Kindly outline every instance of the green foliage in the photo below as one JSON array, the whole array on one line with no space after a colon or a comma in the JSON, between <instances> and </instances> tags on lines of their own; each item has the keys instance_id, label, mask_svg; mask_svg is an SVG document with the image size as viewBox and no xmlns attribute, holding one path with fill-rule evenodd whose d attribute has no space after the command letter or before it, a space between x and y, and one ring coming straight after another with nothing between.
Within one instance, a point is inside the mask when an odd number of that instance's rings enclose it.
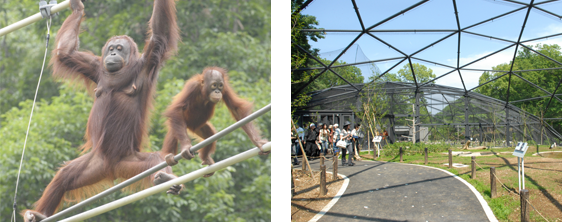
<instances>
[{"instance_id":1,"label":"green foliage","mask_svg":"<svg viewBox=\"0 0 562 222\"><path fill-rule=\"evenodd\" d=\"M206 1L177 1L177 13L182 39L176 56L172 57L160 71L159 81L150 123L150 151L159 151L166 132L162 113L190 76L199 73L207 66L220 66L229 70L231 84L241 97L254 102L254 111L272 102L270 96L271 86L270 1L260 0L228 1L210 0ZM212 177L199 179L185 184L186 188L180 196L158 194L93 218L96 221L269 221L271 213L270 167L272 158L259 156L237 164L215 173ZM73 87L53 81L50 68L46 67L33 116L18 189L18 210L29 209L39 198L61 164L78 156L93 99L79 87ZM11 215L17 174L33 97L44 53L45 22L41 21L0 38L0 142L0 192L0 221L8 221ZM144 47L147 25L152 13L152 1L111 0L85 2L86 18L82 24L81 48L98 54L108 38L115 35L129 35L136 41L140 51ZM37 1L15 1L5 0L0 6L0 27L6 26L38 12ZM214 160L219 161L253 147L244 130L238 129L218 141ZM219 131L235 122L225 105L219 105L211 122ZM199 158L189 161L182 161L172 169L177 176L202 168ZM268 113L254 121L266 139L271 139L271 115ZM68 9L53 19L49 52L53 49L53 40L64 19L71 13ZM129 194L117 192L88 207L90 209Z\"/></svg>"},{"instance_id":2,"label":"green foliage","mask_svg":"<svg viewBox=\"0 0 562 222\"><path fill-rule=\"evenodd\" d=\"M513 66L513 70L529 70L560 67L559 65L544 57L533 52L526 48L523 48L519 50ZM552 93L554 92L559 81L562 77L562 70L543 70L541 71L518 72L517 74L544 89ZM548 110L545 113L545 109L551 97L541 99L533 100L522 103L513 103L521 109L525 105L525 110L536 116L541 116L541 112L544 112L544 118L558 118L562 113L562 105L558 102L552 101ZM511 75L511 81L509 101L513 101L536 97L544 96L548 95L514 75ZM507 91L509 80L509 74L508 74L477 89L475 91L482 94L505 101L507 98ZM545 44L538 44L532 48L540 53L558 61L562 61L562 56L561 47L555 44L551 45ZM479 83L482 84L498 77L505 73L499 72L484 72L479 79ZM509 71L511 67L511 63L504 63L493 67L493 70L498 70ZM562 122L553 122L552 125L558 132L562 131ZM560 91L555 92L560 94Z\"/></svg>"},{"instance_id":3,"label":"green foliage","mask_svg":"<svg viewBox=\"0 0 562 222\"><path fill-rule=\"evenodd\" d=\"M399 148L402 147L403 149L403 155L407 156L412 155L424 154L424 148L428 148L428 153L448 152L447 151L452 146L448 145L439 143L440 144L428 144L420 143L412 144L412 142L402 142L398 143L390 144L385 145L381 152L381 156L395 156L399 155Z\"/></svg>"},{"instance_id":4,"label":"green foliage","mask_svg":"<svg viewBox=\"0 0 562 222\"><path fill-rule=\"evenodd\" d=\"M385 75L381 78L382 81L401 82L415 82L412 73L411 68L409 64L405 64L397 73L389 73ZM413 63L413 68L416 77L417 83L424 83L430 81L437 76L433 73L433 70L421 64L417 63Z\"/></svg>"}]
</instances>

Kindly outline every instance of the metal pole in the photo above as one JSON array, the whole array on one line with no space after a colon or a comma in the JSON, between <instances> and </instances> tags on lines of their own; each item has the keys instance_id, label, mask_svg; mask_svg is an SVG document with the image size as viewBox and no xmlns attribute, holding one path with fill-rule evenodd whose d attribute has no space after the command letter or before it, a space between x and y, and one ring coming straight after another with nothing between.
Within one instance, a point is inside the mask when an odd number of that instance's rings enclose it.
<instances>
[{"instance_id":1,"label":"metal pole","mask_svg":"<svg viewBox=\"0 0 562 222\"><path fill-rule=\"evenodd\" d=\"M74 216L60 221L81 221L101 214L147 197L168 190L171 186L188 182L196 179L208 174L219 170L248 159L252 157L257 156L260 151L256 146L254 148L216 163L207 167L203 168L156 186L144 190L93 209ZM271 151L271 142L267 142L262 148L266 151Z\"/></svg>"},{"instance_id":2,"label":"metal pole","mask_svg":"<svg viewBox=\"0 0 562 222\"><path fill-rule=\"evenodd\" d=\"M525 182L524 182L525 180L524 175L525 177L524 168L524 158L521 158L521 162L522 174L521 176L522 180L522 188L524 191L525 187Z\"/></svg>"},{"instance_id":3,"label":"metal pole","mask_svg":"<svg viewBox=\"0 0 562 222\"><path fill-rule=\"evenodd\" d=\"M122 189L168 166L166 162L163 162L135 176L104 191L81 202L58 213L47 218L42 222L54 221L66 214L76 210L89 204L114 192ZM270 104L228 127L214 135L199 143L193 146L190 150L193 153L198 150L206 146L222 137L240 127L271 110L271 104ZM174 160L178 161L182 158L181 154L177 154L174 158Z\"/></svg>"},{"instance_id":4,"label":"metal pole","mask_svg":"<svg viewBox=\"0 0 562 222\"><path fill-rule=\"evenodd\" d=\"M520 157L518 157L518 181L519 185L518 183L519 193L521 190L521 176L520 161Z\"/></svg>"},{"instance_id":5,"label":"metal pole","mask_svg":"<svg viewBox=\"0 0 562 222\"><path fill-rule=\"evenodd\" d=\"M40 20L42 20L42 16L40 12L17 22L13 24L0 29L0 36L3 36L14 31L29 25L36 22ZM51 8L51 13L53 14L63 10L64 9L68 8L70 5L68 0L65 1L56 5Z\"/></svg>"}]
</instances>

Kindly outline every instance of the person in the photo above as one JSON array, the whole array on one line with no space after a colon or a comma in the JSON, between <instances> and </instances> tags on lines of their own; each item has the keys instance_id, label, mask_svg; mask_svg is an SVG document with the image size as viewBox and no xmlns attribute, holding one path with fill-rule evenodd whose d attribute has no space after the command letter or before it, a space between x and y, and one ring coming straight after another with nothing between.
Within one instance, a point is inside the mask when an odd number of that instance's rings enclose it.
<instances>
[{"instance_id":1,"label":"person","mask_svg":"<svg viewBox=\"0 0 562 222\"><path fill-rule=\"evenodd\" d=\"M305 131L302 127L301 124L298 124L298 127L296 131L297 131L297 135L300 139L301 143L304 143L305 139ZM301 149L300 146L299 139L295 140L296 146L296 155L298 156L302 156L303 154ZM303 147L304 150L305 147ZM302 145L304 146L304 144Z\"/></svg>"},{"instance_id":2,"label":"person","mask_svg":"<svg viewBox=\"0 0 562 222\"><path fill-rule=\"evenodd\" d=\"M352 148L355 153L356 149L358 152L357 145L357 141L358 137L357 134L358 128L358 124L355 124L355 125L351 131L351 135L352 139L351 140L352 144Z\"/></svg>"},{"instance_id":3,"label":"person","mask_svg":"<svg viewBox=\"0 0 562 222\"><path fill-rule=\"evenodd\" d=\"M339 124L335 123L337 124L334 124L334 133L333 138L334 142L333 144L334 152L334 156L338 156L339 154L339 147L336 146L337 142L340 140L341 136L341 130L339 128Z\"/></svg>"},{"instance_id":4,"label":"person","mask_svg":"<svg viewBox=\"0 0 562 222\"><path fill-rule=\"evenodd\" d=\"M358 126L357 135L358 139L356 140L358 141L357 144L357 148L358 152L361 152L361 150L363 147L363 141L364 135L363 130L360 124L358 124L359 128Z\"/></svg>"},{"instance_id":5,"label":"person","mask_svg":"<svg viewBox=\"0 0 562 222\"><path fill-rule=\"evenodd\" d=\"M353 152L352 141L352 135L350 129L350 124L352 124L348 121L347 120L344 124L344 128L341 132L341 139L346 141L347 145L345 149L342 149L342 166L346 165L346 153L350 155L348 155L347 165L349 166L353 166L355 164L352 162L354 151Z\"/></svg>"},{"instance_id":6,"label":"person","mask_svg":"<svg viewBox=\"0 0 562 222\"><path fill-rule=\"evenodd\" d=\"M327 143L328 145L328 139L329 133L327 129L327 125L323 123L319 133L319 139L322 149L321 147L321 151L325 157L327 149L328 148Z\"/></svg>"},{"instance_id":7,"label":"person","mask_svg":"<svg viewBox=\"0 0 562 222\"><path fill-rule=\"evenodd\" d=\"M316 152L318 149L317 145L316 145L318 138L318 133L316 129L316 125L313 123L311 123L309 128L307 136L305 140L306 145L306 149L305 151L307 156L310 161Z\"/></svg>"},{"instance_id":8,"label":"person","mask_svg":"<svg viewBox=\"0 0 562 222\"><path fill-rule=\"evenodd\" d=\"M298 157L297 153L297 149L298 145L296 144L298 144L297 137L296 133L292 130L291 131L292 151L292 155L294 156L293 161L293 165L299 165ZM295 142L296 140L297 142Z\"/></svg>"},{"instance_id":9,"label":"person","mask_svg":"<svg viewBox=\"0 0 562 222\"><path fill-rule=\"evenodd\" d=\"M334 146L334 126L332 125L331 124L328 128L328 150L330 150L334 155L334 149L333 144Z\"/></svg>"}]
</instances>

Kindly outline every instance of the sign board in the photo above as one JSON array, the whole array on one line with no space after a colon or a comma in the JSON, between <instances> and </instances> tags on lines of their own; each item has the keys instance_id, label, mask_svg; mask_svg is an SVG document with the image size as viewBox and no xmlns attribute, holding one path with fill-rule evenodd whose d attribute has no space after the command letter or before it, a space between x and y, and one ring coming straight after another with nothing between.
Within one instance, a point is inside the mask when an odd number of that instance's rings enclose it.
<instances>
[{"instance_id":1,"label":"sign board","mask_svg":"<svg viewBox=\"0 0 562 222\"><path fill-rule=\"evenodd\" d=\"M373 142L381 142L382 138L382 136L376 136L373 138Z\"/></svg>"},{"instance_id":2,"label":"sign board","mask_svg":"<svg viewBox=\"0 0 562 222\"><path fill-rule=\"evenodd\" d=\"M522 158L524 158L524 156L528 148L528 147L527 143L519 142L518 143L514 150L513 155Z\"/></svg>"}]
</instances>

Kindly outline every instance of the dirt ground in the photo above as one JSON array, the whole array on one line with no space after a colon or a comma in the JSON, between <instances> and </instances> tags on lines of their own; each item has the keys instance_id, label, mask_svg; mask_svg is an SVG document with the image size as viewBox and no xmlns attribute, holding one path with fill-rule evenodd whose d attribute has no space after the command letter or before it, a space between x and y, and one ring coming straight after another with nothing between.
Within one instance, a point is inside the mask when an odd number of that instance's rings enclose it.
<instances>
[{"instance_id":1,"label":"dirt ground","mask_svg":"<svg viewBox=\"0 0 562 222\"><path fill-rule=\"evenodd\" d=\"M328 192L326 196L320 195L320 190L319 186L320 182L320 171L313 171L314 175L314 179L313 180L307 172L303 173L303 171L297 169L293 171L293 177L295 188L295 194L291 200L291 213L292 221L299 222L309 221L311 219L327 205L339 191L344 181L339 175L337 180L332 180L332 174L327 172L326 175L327 178L326 185Z\"/></svg>"}]
</instances>

